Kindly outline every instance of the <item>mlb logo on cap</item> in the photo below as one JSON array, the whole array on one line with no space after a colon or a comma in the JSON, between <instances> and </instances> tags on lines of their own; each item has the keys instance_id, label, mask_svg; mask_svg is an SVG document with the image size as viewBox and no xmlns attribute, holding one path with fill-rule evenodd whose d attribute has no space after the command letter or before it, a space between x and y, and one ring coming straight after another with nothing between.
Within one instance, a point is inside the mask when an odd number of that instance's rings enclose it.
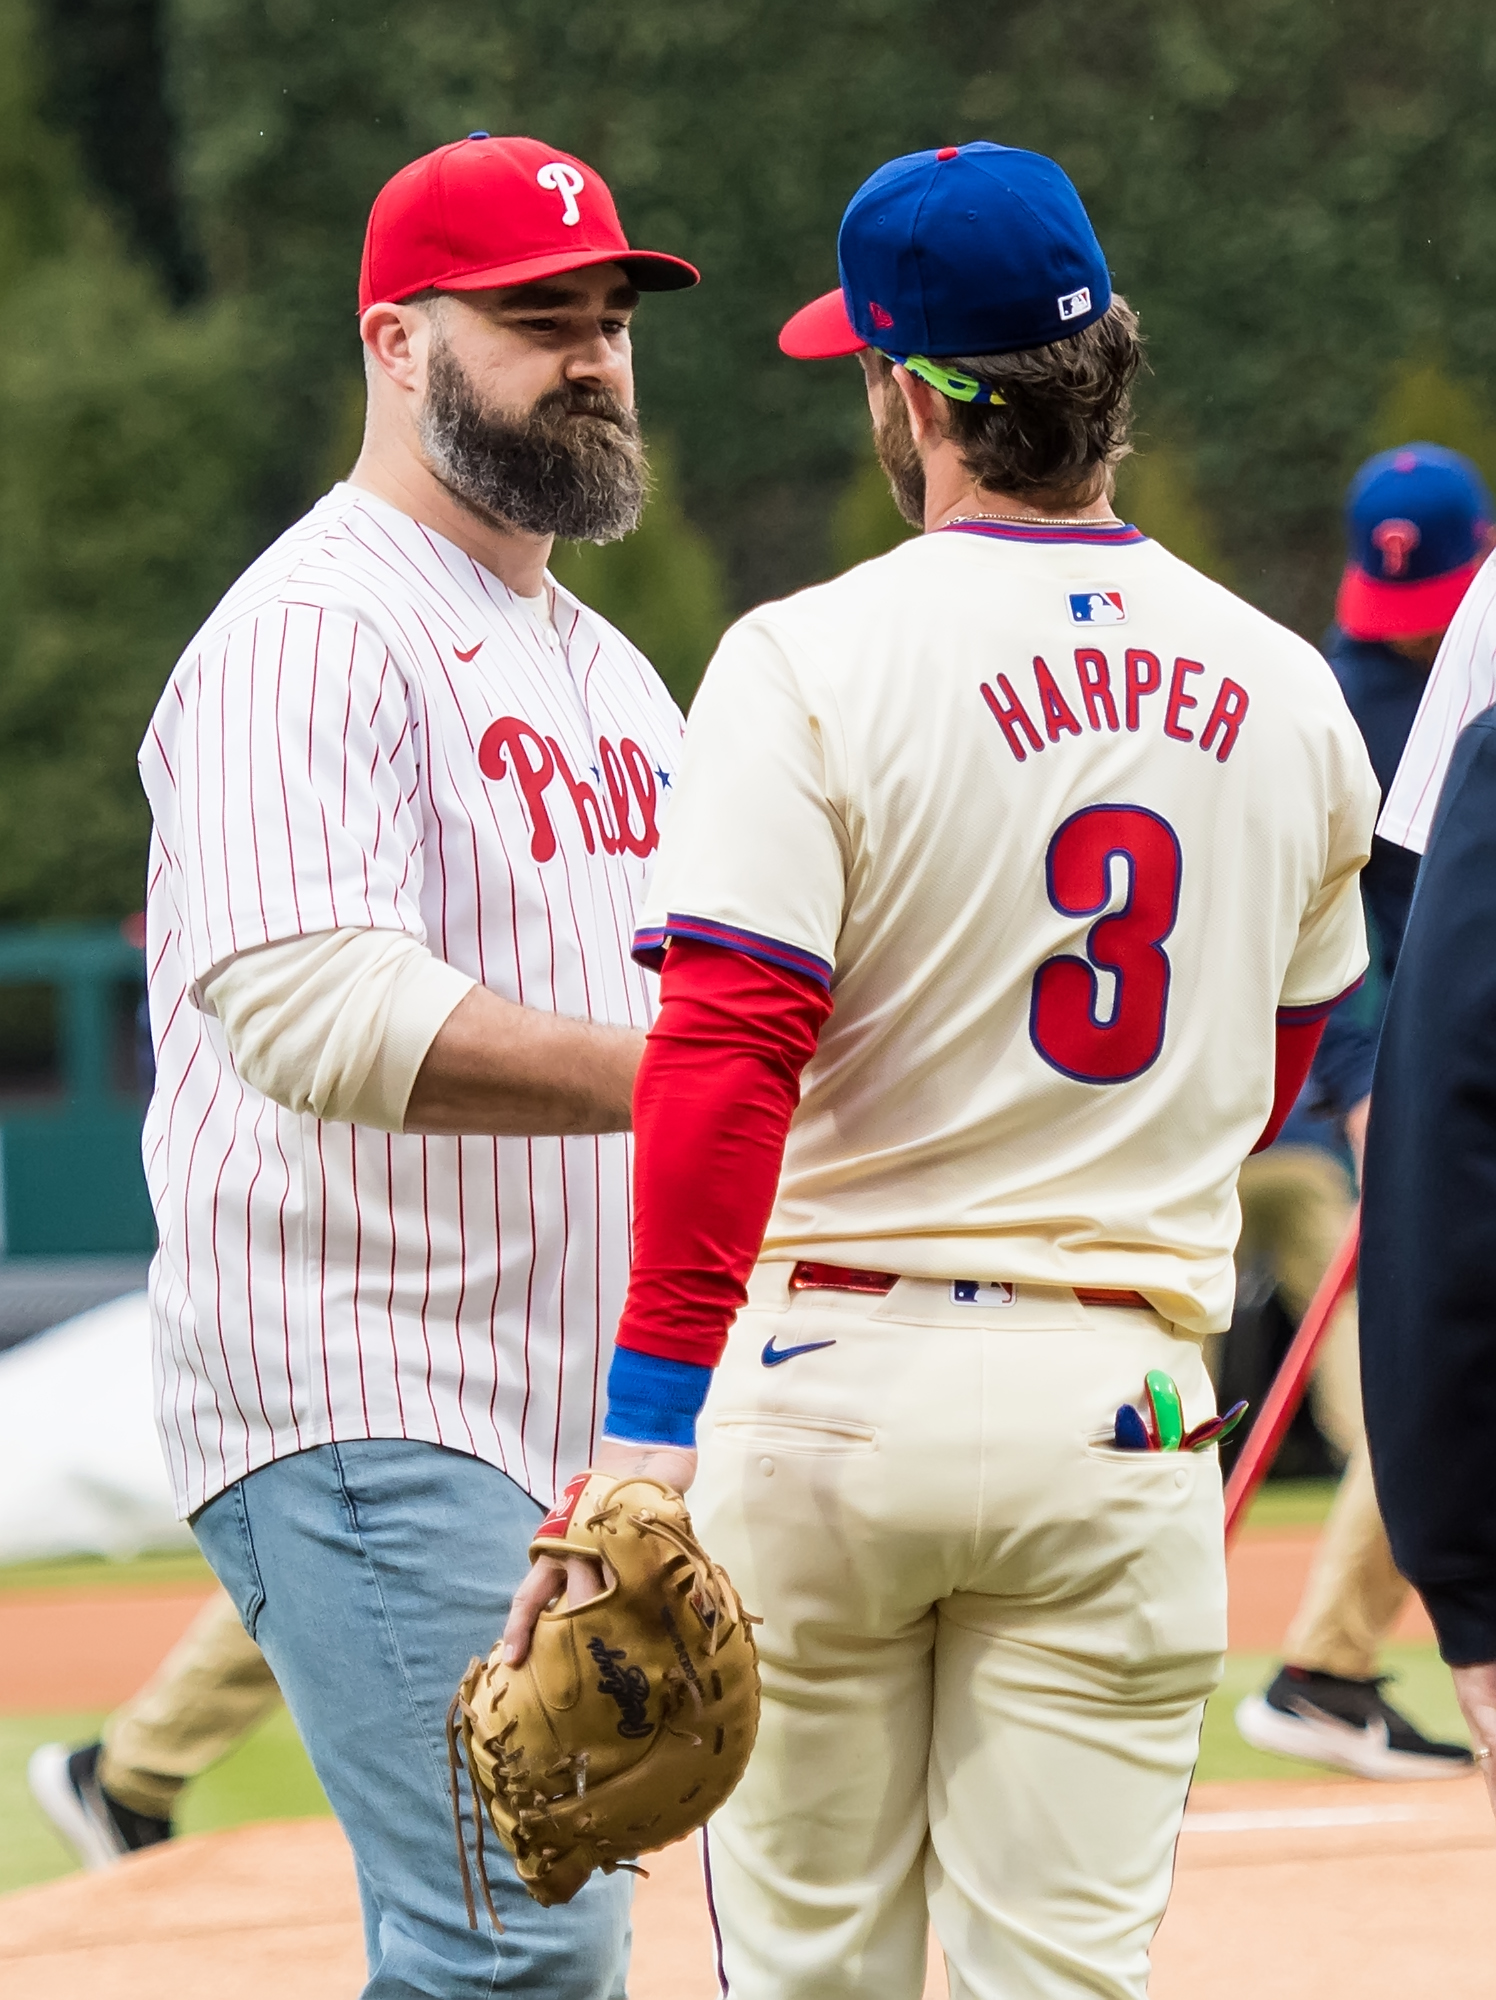
<instances>
[{"instance_id":1,"label":"mlb logo on cap","mask_svg":"<svg viewBox=\"0 0 1496 2000\"><path fill-rule=\"evenodd\" d=\"M1078 625L1113 625L1126 622L1127 615L1123 593L1114 587L1097 586L1068 594L1068 604L1071 621Z\"/></svg>"}]
</instances>

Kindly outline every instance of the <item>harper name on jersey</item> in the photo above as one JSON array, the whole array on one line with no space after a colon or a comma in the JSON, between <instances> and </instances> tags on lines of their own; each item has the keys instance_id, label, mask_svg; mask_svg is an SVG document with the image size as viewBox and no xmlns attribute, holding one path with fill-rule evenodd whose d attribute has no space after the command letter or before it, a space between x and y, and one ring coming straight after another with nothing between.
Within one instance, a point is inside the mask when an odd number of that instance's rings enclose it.
<instances>
[{"instance_id":1,"label":"harper name on jersey","mask_svg":"<svg viewBox=\"0 0 1496 2000\"><path fill-rule=\"evenodd\" d=\"M1186 724L1187 712L1201 708L1199 696L1188 691L1192 679L1209 675L1205 663L1177 657L1169 673L1167 700L1144 709L1145 699L1162 693L1165 672L1157 653L1129 646L1116 670L1119 692L1113 693L1114 664L1099 647L1087 647L1074 650L1074 708L1045 659L1037 654L1032 661L1036 713L1043 719L1043 736L1006 672L996 674L997 690L984 682L980 691L1018 761L1067 736L1080 737L1085 733L1076 711L1081 710L1091 731L1118 731L1121 726L1134 733L1144 726L1145 714L1171 741L1197 745L1224 764L1234 747L1249 705L1246 689L1226 675L1216 678L1208 716L1198 738Z\"/></svg>"},{"instance_id":2,"label":"harper name on jersey","mask_svg":"<svg viewBox=\"0 0 1496 2000\"><path fill-rule=\"evenodd\" d=\"M231 957L264 944L346 926L400 930L507 999L567 1015L642 1027L652 1018L652 985L629 957L637 906L680 749L680 714L635 647L557 587L552 618L538 615L453 545L374 497L341 485L277 542L232 589L179 661L151 723L140 763L154 818L147 909L150 1006L158 1069L144 1149L161 1244L151 1276L162 1438L184 1514L268 1460L335 1439L416 1437L487 1458L547 1503L561 1475L590 1457L629 1260L631 1143L625 1134L563 1138L427 1137L316 1120L275 1104L238 1076L220 1022L200 1005L201 981Z\"/></svg>"},{"instance_id":3,"label":"harper name on jersey","mask_svg":"<svg viewBox=\"0 0 1496 2000\"><path fill-rule=\"evenodd\" d=\"M725 638L692 708L683 774L655 867L635 951L655 963L669 936L715 939L826 981L836 1002L804 1077L763 1258L830 1262L933 1279L1137 1288L1181 1329L1198 1336L1227 1324L1233 1299L1237 1171L1273 1106L1276 1018L1325 1012L1364 972L1366 951L1357 877L1368 850L1378 791L1361 739L1329 667L1315 650L1128 527L1038 527L959 523L741 621ZM1076 625L1127 629L1076 646Z\"/></svg>"}]
</instances>

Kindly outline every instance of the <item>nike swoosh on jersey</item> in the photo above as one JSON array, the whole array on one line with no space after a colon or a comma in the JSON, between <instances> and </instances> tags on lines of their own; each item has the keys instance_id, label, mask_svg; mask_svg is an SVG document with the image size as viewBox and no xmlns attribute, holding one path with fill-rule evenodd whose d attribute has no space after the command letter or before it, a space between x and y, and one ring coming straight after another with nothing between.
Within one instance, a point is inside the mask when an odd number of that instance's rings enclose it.
<instances>
[{"instance_id":1,"label":"nike swoosh on jersey","mask_svg":"<svg viewBox=\"0 0 1496 2000\"><path fill-rule=\"evenodd\" d=\"M783 1349L776 1349L772 1334L766 1342L762 1351L761 1359L764 1367L773 1367L799 1355L815 1351L836 1344L835 1340L827 1340L811 1343L806 1343Z\"/></svg>"},{"instance_id":2,"label":"nike swoosh on jersey","mask_svg":"<svg viewBox=\"0 0 1496 2000\"><path fill-rule=\"evenodd\" d=\"M470 663L482 646L485 640L481 639L467 651L454 646L453 650L456 658L463 663Z\"/></svg>"}]
</instances>

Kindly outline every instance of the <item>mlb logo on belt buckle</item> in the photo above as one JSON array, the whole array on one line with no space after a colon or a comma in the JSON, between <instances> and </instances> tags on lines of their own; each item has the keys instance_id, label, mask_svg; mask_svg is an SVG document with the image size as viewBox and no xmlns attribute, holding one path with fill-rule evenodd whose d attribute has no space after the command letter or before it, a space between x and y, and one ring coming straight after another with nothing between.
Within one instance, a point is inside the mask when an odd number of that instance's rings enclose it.
<instances>
[{"instance_id":1,"label":"mlb logo on belt buckle","mask_svg":"<svg viewBox=\"0 0 1496 2000\"><path fill-rule=\"evenodd\" d=\"M1069 593L1067 599L1071 621L1076 624L1089 626L1119 624L1127 621L1125 602L1121 590L1108 586L1093 586L1082 590Z\"/></svg>"},{"instance_id":2,"label":"mlb logo on belt buckle","mask_svg":"<svg viewBox=\"0 0 1496 2000\"><path fill-rule=\"evenodd\" d=\"M1004 1282L987 1283L971 1280L958 1280L951 1283L950 1292L953 1303L993 1307L1011 1305L1014 1301L1015 1289L1012 1284Z\"/></svg>"}]
</instances>

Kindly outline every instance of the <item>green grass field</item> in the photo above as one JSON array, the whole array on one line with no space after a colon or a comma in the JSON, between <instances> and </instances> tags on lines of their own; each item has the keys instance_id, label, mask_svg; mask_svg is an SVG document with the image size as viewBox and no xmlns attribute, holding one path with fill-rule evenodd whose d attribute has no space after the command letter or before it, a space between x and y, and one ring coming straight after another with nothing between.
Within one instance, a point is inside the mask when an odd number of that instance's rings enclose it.
<instances>
[{"instance_id":1,"label":"green grass field","mask_svg":"<svg viewBox=\"0 0 1496 2000\"><path fill-rule=\"evenodd\" d=\"M196 1549L146 1554L125 1561L92 1556L0 1566L0 1596L11 1593L62 1590L79 1595L105 1594L112 1591L172 1590L185 1586L210 1585L215 1581L209 1565Z\"/></svg>"},{"instance_id":2,"label":"green grass field","mask_svg":"<svg viewBox=\"0 0 1496 2000\"><path fill-rule=\"evenodd\" d=\"M287 1714L282 1709L244 1740L230 1756L185 1791L178 1822L182 1832L198 1832L264 1819L325 1814L329 1807ZM98 1713L0 1716L0 1893L71 1871L73 1860L32 1802L26 1784L25 1765L36 1744L55 1739L74 1744L92 1739L103 1718ZM1278 1664L1271 1654L1234 1654L1228 1659L1224 1684L1208 1706L1197 1775L1201 1780L1313 1778L1315 1768L1252 1749L1237 1736L1232 1717L1241 1696L1264 1684ZM86 1592L174 1587L210 1578L202 1558L186 1552L115 1563L91 1559L0 1568L0 1592L64 1588ZM1466 1738L1447 1671L1431 1646L1402 1645L1386 1648L1386 1667L1396 1678L1391 1697L1425 1729L1458 1741ZM1253 1527L1313 1526L1325 1517L1334 1490L1332 1482L1287 1482L1269 1487L1253 1506Z\"/></svg>"},{"instance_id":3,"label":"green grass field","mask_svg":"<svg viewBox=\"0 0 1496 2000\"><path fill-rule=\"evenodd\" d=\"M288 1715L283 1709L272 1715L225 1759L186 1790L177 1822L181 1831L191 1834L258 1820L327 1814L329 1807ZM0 1892L70 1873L77 1863L31 1800L25 1774L30 1753L39 1744L56 1739L74 1745L96 1736L103 1715L86 1711L56 1714L0 1716Z\"/></svg>"}]
</instances>

